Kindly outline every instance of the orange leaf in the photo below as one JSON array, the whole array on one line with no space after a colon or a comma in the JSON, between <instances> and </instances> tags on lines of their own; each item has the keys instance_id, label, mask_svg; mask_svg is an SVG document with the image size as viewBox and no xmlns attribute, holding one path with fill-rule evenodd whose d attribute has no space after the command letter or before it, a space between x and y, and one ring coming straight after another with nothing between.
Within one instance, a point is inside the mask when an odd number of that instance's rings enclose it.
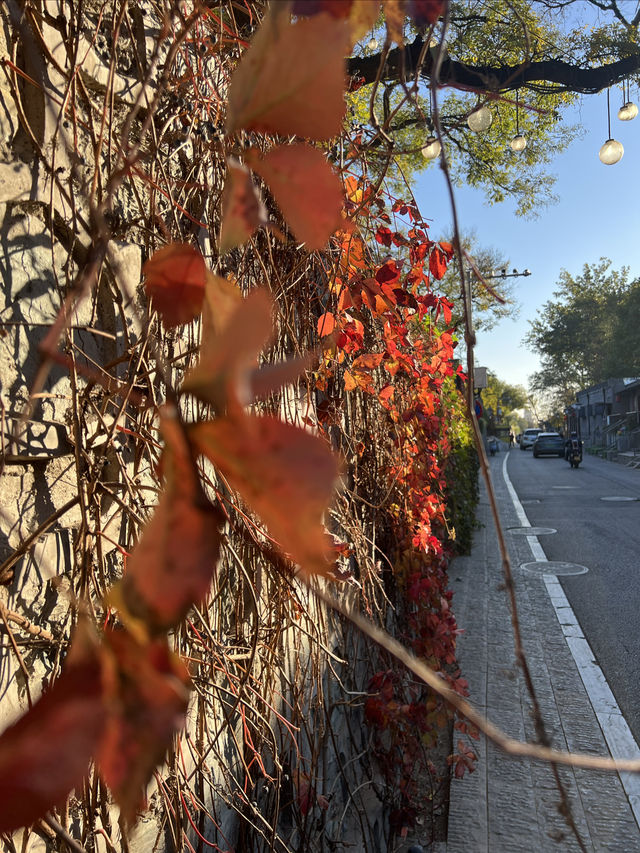
<instances>
[{"instance_id":1,"label":"orange leaf","mask_svg":"<svg viewBox=\"0 0 640 853\"><path fill-rule=\"evenodd\" d=\"M246 159L249 164L268 184L275 198L297 239L306 243L310 250L323 248L331 234L341 225L342 195L341 183L322 152L303 143L275 147L263 158L259 159L254 151L247 152Z\"/></svg>"},{"instance_id":2,"label":"orange leaf","mask_svg":"<svg viewBox=\"0 0 640 853\"><path fill-rule=\"evenodd\" d=\"M243 296L235 281L229 278L222 278L212 273L207 271L205 290L205 298L203 308L203 337L213 337L223 331L243 300Z\"/></svg>"},{"instance_id":3,"label":"orange leaf","mask_svg":"<svg viewBox=\"0 0 640 853\"><path fill-rule=\"evenodd\" d=\"M280 4L273 4L233 76L230 87L226 131L233 133L241 128L310 138L319 140L332 138L340 132L345 108L345 57L349 51L348 35L349 26L346 20L335 18L325 13L291 23L278 8Z\"/></svg>"},{"instance_id":4,"label":"orange leaf","mask_svg":"<svg viewBox=\"0 0 640 853\"><path fill-rule=\"evenodd\" d=\"M0 832L7 832L32 823L55 805L63 801L73 788L79 788L102 732L105 720L102 704L101 665L95 648L87 645L79 651L78 646L81 641L76 633L63 673L24 716L4 731L0 738Z\"/></svg>"},{"instance_id":5,"label":"orange leaf","mask_svg":"<svg viewBox=\"0 0 640 853\"><path fill-rule=\"evenodd\" d=\"M350 12L349 19L351 34L351 43L352 45L374 28L380 11L380 0L353 0Z\"/></svg>"},{"instance_id":6,"label":"orange leaf","mask_svg":"<svg viewBox=\"0 0 640 853\"><path fill-rule=\"evenodd\" d=\"M330 312L326 312L319 317L317 325L318 334L321 338L332 334L335 328L335 316Z\"/></svg>"},{"instance_id":7,"label":"orange leaf","mask_svg":"<svg viewBox=\"0 0 640 853\"><path fill-rule=\"evenodd\" d=\"M176 417L165 407L162 430L166 443L163 459L166 485L151 519L144 529L140 540L128 560L122 580L110 591L109 598L112 605L120 608L124 623L140 637L147 631L167 630L179 623L193 604L201 602L207 594L218 558L220 514L207 500L199 487L189 448Z\"/></svg>"},{"instance_id":8,"label":"orange leaf","mask_svg":"<svg viewBox=\"0 0 640 853\"><path fill-rule=\"evenodd\" d=\"M220 253L223 254L231 249L243 244L249 239L256 229L263 225L267 224L268 219L266 209L258 191L253 183L248 169L233 158L229 158L227 162L228 170L224 189L222 205L222 223L220 237Z\"/></svg>"},{"instance_id":9,"label":"orange leaf","mask_svg":"<svg viewBox=\"0 0 640 853\"><path fill-rule=\"evenodd\" d=\"M383 0L383 6L389 39L398 44L401 48L403 45L405 13L405 0Z\"/></svg>"},{"instance_id":10,"label":"orange leaf","mask_svg":"<svg viewBox=\"0 0 640 853\"><path fill-rule=\"evenodd\" d=\"M378 367L382 363L384 356L383 354L375 353L366 353L354 359L353 368L357 370L372 370Z\"/></svg>"},{"instance_id":11,"label":"orange leaf","mask_svg":"<svg viewBox=\"0 0 640 853\"><path fill-rule=\"evenodd\" d=\"M256 289L245 299L239 302L219 335L213 327L204 327L199 363L186 374L182 389L215 406L218 411L224 411L229 407L238 409L250 402L250 376L257 363L258 356L270 337L272 326L271 314L272 306L271 298L264 289Z\"/></svg>"},{"instance_id":12,"label":"orange leaf","mask_svg":"<svg viewBox=\"0 0 640 853\"><path fill-rule=\"evenodd\" d=\"M358 383L352 374L348 370L344 370L344 385L346 391L352 391L358 387Z\"/></svg>"},{"instance_id":13,"label":"orange leaf","mask_svg":"<svg viewBox=\"0 0 640 853\"><path fill-rule=\"evenodd\" d=\"M182 726L187 708L189 679L185 667L169 650L165 639L140 645L129 632L108 630L105 635L105 655L111 674L107 697L109 716L97 758L101 773L114 795L126 822L131 823L137 809L143 802L145 788L155 768L162 760L176 731Z\"/></svg>"},{"instance_id":14,"label":"orange leaf","mask_svg":"<svg viewBox=\"0 0 640 853\"><path fill-rule=\"evenodd\" d=\"M235 419L220 418L212 422L202 422L191 428L190 435L194 444L220 471L249 507L260 517L279 544L306 572L326 575L331 571L330 554L321 519L329 504L338 474L336 461L327 444L320 438L275 418L247 415Z\"/></svg>"},{"instance_id":15,"label":"orange leaf","mask_svg":"<svg viewBox=\"0 0 640 853\"><path fill-rule=\"evenodd\" d=\"M153 301L153 306L159 313L165 327L170 328L189 322L200 314L204 293L206 274L205 262L199 252L188 244L171 243L157 251L145 263L142 270L145 277L145 287L147 294Z\"/></svg>"}]
</instances>

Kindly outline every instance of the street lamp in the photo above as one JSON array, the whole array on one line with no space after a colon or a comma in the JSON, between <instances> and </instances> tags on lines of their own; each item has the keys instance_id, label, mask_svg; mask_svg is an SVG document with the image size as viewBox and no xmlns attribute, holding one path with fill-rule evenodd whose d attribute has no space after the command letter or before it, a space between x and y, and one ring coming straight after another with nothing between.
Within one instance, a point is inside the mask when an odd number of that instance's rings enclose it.
<instances>
[{"instance_id":1,"label":"street lamp","mask_svg":"<svg viewBox=\"0 0 640 853\"><path fill-rule=\"evenodd\" d=\"M515 267L511 273L507 273L506 268L502 268L500 271L482 275L482 278L489 279L501 279L513 277L527 277L531 275L531 272L528 268L520 272Z\"/></svg>"}]
</instances>

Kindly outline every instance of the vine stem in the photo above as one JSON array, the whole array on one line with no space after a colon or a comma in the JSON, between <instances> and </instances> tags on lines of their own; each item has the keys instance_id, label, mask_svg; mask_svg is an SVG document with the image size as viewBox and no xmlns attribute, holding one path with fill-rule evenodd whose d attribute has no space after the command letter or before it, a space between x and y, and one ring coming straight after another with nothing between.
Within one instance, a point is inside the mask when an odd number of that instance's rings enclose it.
<instances>
[{"instance_id":1,"label":"vine stem","mask_svg":"<svg viewBox=\"0 0 640 853\"><path fill-rule=\"evenodd\" d=\"M314 595L327 606L351 622L366 636L386 651L424 682L507 754L516 757L522 757L579 768L623 772L640 772L640 759L622 759L556 750L547 746L529 743L510 737L480 713L465 699L447 685L444 677L414 655L386 632L378 627L318 586L307 583Z\"/></svg>"}]
</instances>

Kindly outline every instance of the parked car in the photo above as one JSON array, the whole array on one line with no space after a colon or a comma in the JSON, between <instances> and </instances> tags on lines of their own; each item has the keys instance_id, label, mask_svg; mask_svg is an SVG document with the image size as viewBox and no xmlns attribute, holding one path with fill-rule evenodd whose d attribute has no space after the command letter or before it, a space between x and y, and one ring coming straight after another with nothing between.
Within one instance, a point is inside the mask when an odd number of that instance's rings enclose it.
<instances>
[{"instance_id":1,"label":"parked car","mask_svg":"<svg viewBox=\"0 0 640 853\"><path fill-rule=\"evenodd\" d=\"M542 429L535 428L531 428L525 430L522 435L520 441L520 449L525 450L532 447L538 435L542 433Z\"/></svg>"},{"instance_id":2,"label":"parked car","mask_svg":"<svg viewBox=\"0 0 640 853\"><path fill-rule=\"evenodd\" d=\"M555 432L540 432L536 438L533 445L533 456L537 458L543 455L556 455L561 458L564 458L565 445L565 441L561 435Z\"/></svg>"}]
</instances>

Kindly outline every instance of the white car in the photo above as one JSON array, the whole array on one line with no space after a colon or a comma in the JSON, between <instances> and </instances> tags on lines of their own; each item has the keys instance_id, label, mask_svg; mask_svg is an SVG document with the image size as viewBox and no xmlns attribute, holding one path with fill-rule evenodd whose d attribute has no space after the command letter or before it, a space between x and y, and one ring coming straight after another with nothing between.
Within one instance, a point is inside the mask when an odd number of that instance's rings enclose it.
<instances>
[{"instance_id":1,"label":"white car","mask_svg":"<svg viewBox=\"0 0 640 853\"><path fill-rule=\"evenodd\" d=\"M526 429L523 433L520 440L520 449L525 450L532 447L537 437L544 430L536 428L532 428L530 429Z\"/></svg>"}]
</instances>

